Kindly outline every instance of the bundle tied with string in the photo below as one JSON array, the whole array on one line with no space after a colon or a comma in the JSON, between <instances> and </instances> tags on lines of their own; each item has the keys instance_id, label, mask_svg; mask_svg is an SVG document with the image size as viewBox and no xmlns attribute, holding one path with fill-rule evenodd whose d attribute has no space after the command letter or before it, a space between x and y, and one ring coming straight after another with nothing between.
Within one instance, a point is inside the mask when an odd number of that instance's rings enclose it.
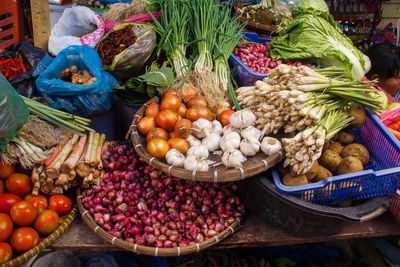
<instances>
[{"instance_id":1,"label":"bundle tied with string","mask_svg":"<svg viewBox=\"0 0 400 267\"><path fill-rule=\"evenodd\" d=\"M105 12L103 16L103 18L105 22L109 22L122 21L132 16L139 14L146 13L146 9L148 6L148 1L144 0L133 0L130 4L124 3L116 3L110 6L110 7L109 11Z\"/></svg>"}]
</instances>

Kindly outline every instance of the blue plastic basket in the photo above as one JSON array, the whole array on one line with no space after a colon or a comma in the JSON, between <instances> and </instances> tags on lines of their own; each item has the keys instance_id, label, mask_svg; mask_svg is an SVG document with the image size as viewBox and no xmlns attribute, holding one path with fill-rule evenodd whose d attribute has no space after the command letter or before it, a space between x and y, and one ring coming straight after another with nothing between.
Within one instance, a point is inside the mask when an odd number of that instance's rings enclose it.
<instances>
[{"instance_id":1,"label":"blue plastic basket","mask_svg":"<svg viewBox=\"0 0 400 267\"><path fill-rule=\"evenodd\" d=\"M242 62L233 54L232 54L229 59L230 66L233 72L233 76L235 80L239 87L245 86L249 86L254 85L257 80L261 80L268 76L268 74L257 73L253 71L249 68ZM252 41L261 43L270 42L272 39L262 38L256 33L251 33L243 32L244 36Z\"/></svg>"},{"instance_id":2,"label":"blue plastic basket","mask_svg":"<svg viewBox=\"0 0 400 267\"><path fill-rule=\"evenodd\" d=\"M400 146L396 146L398 142L376 115L368 112L366 121L362 128L353 130L357 143L363 144L369 151L371 158L364 171L330 177L320 182L297 186L286 186L282 184L280 176L276 168L272 172L273 179L277 189L281 192L289 194L295 195L305 200L321 204L333 204L348 201L386 195L394 193L400 185Z\"/></svg>"}]
</instances>

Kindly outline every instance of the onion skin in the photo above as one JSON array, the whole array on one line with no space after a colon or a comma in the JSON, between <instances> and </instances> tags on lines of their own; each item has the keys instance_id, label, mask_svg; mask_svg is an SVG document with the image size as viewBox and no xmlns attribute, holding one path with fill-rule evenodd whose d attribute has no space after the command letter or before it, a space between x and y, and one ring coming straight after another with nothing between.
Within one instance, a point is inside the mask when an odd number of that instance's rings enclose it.
<instances>
[{"instance_id":1,"label":"onion skin","mask_svg":"<svg viewBox=\"0 0 400 267\"><path fill-rule=\"evenodd\" d=\"M193 122L199 120L197 119L203 118L208 120L211 121L214 119L214 115L211 111L211 110L206 107L197 106L195 107L189 108L186 113L186 118Z\"/></svg>"},{"instance_id":2,"label":"onion skin","mask_svg":"<svg viewBox=\"0 0 400 267\"><path fill-rule=\"evenodd\" d=\"M92 215L97 224L110 234L118 238L141 245L163 248L192 245L198 242L202 242L213 237L224 230L238 218L243 215L244 207L239 198L234 193L238 187L233 184L221 184L197 183L166 176L148 165L137 156L133 148L123 144L110 147L105 152L112 162L106 165L103 179L99 185L95 185L83 191L83 198L82 202L85 207Z\"/></svg>"}]
</instances>

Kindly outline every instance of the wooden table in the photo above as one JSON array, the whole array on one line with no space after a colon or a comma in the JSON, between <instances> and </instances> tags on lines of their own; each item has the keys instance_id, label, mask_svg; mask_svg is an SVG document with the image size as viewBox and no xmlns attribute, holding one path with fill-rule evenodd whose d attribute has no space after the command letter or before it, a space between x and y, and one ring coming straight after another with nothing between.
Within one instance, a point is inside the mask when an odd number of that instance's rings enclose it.
<instances>
[{"instance_id":1,"label":"wooden table","mask_svg":"<svg viewBox=\"0 0 400 267\"><path fill-rule=\"evenodd\" d=\"M395 222L390 215L386 213L380 217L371 221L360 223L346 223L341 231L334 235L310 238L302 237L295 237L278 229L271 227L255 216L248 215L242 226L235 234L219 243L215 248L229 248L246 247L269 246L290 245L307 243L322 242L358 238L362 238L397 235L400 235L400 224ZM89 229L79 217L63 235L60 239L53 244L52 248L57 249L61 249L65 248L78 250L97 251L102 251L119 250L98 237Z\"/></svg>"}]
</instances>

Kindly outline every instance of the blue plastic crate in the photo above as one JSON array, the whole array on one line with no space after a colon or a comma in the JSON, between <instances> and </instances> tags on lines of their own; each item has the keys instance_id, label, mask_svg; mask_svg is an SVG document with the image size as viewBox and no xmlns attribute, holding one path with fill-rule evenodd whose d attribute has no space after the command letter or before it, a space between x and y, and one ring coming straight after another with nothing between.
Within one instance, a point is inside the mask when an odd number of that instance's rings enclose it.
<instances>
[{"instance_id":1,"label":"blue plastic crate","mask_svg":"<svg viewBox=\"0 0 400 267\"><path fill-rule=\"evenodd\" d=\"M368 112L366 121L362 128L353 130L356 142L364 145L368 150L370 154L371 160L366 166L364 171L348 174L334 176L319 182L305 185L295 186L286 186L282 184L280 175L276 168L272 171L273 179L277 189L281 192L297 196L305 200L321 204L331 204L386 195L394 193L400 185L400 147L397 140L375 114Z\"/></svg>"},{"instance_id":2,"label":"blue plastic crate","mask_svg":"<svg viewBox=\"0 0 400 267\"><path fill-rule=\"evenodd\" d=\"M249 86L254 85L257 80L261 80L268 76L268 74L257 73L253 71L242 62L233 54L229 57L229 63L233 73L234 78L239 87L245 86ZM255 33L250 33L244 32L244 36L254 42L264 43L272 41L270 40L272 39L262 38L257 34Z\"/></svg>"}]
</instances>

